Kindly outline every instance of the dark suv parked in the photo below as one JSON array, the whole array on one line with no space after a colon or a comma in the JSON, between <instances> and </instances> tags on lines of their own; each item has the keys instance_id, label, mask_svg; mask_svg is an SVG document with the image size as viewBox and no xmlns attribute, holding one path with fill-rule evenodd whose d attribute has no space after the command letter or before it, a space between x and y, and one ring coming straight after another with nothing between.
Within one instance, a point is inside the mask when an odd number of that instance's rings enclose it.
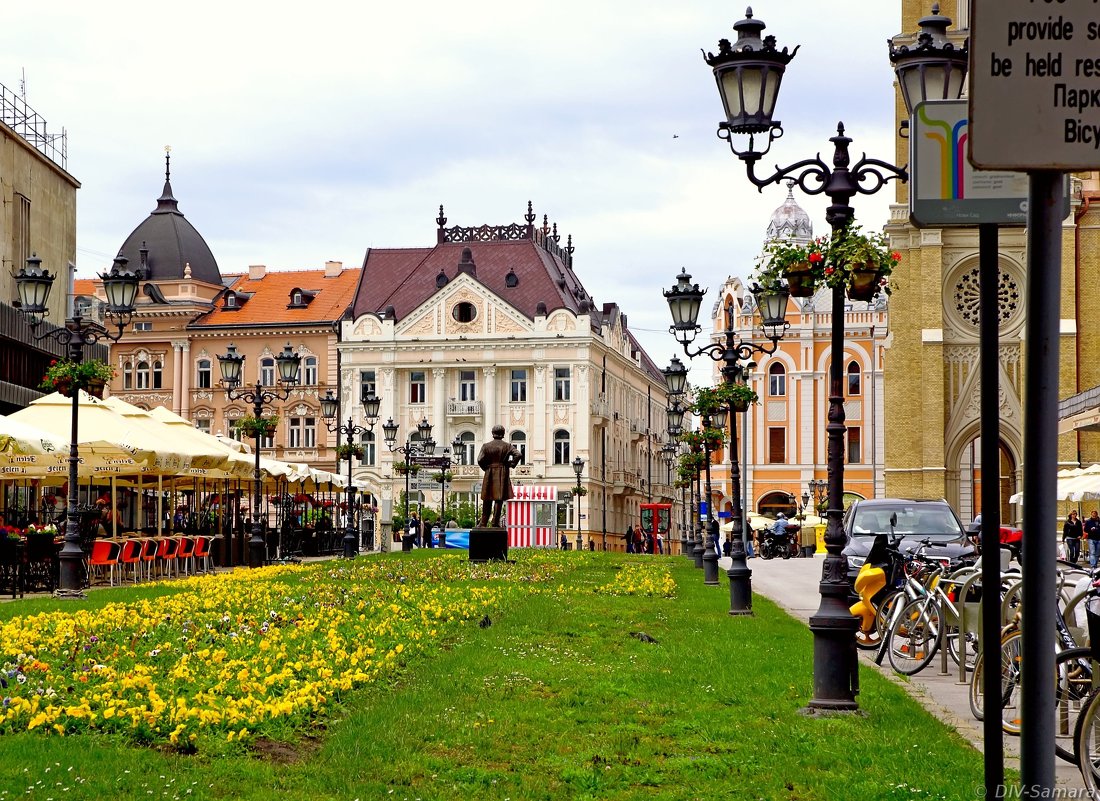
<instances>
[{"instance_id":1,"label":"dark suv parked","mask_svg":"<svg viewBox=\"0 0 1100 801\"><path fill-rule=\"evenodd\" d=\"M882 499L855 500L847 510L843 520L847 543L842 553L847 560L849 583L853 582L864 562L877 534L901 536L900 551L904 553L914 550L927 538L933 545L925 552L930 556L950 559L953 565L972 563L976 558L976 554L957 515L946 500Z\"/></svg>"}]
</instances>

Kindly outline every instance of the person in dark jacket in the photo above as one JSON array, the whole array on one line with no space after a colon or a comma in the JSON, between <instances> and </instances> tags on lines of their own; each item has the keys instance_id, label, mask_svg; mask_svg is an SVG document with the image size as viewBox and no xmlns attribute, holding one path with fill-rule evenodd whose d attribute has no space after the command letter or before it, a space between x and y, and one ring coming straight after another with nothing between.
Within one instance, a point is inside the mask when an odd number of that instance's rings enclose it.
<instances>
[{"instance_id":1,"label":"person in dark jacket","mask_svg":"<svg viewBox=\"0 0 1100 801\"><path fill-rule=\"evenodd\" d=\"M1087 537L1089 544L1089 558L1090 568L1095 569L1100 561L1100 512L1093 510L1088 520L1083 523L1083 533Z\"/></svg>"},{"instance_id":2,"label":"person in dark jacket","mask_svg":"<svg viewBox=\"0 0 1100 801\"><path fill-rule=\"evenodd\" d=\"M625 533L626 549L627 553L634 553L634 531L632 523L630 523Z\"/></svg>"},{"instance_id":3,"label":"person in dark jacket","mask_svg":"<svg viewBox=\"0 0 1100 801\"><path fill-rule=\"evenodd\" d=\"M1066 559L1074 564L1078 562L1080 554L1081 539L1083 535L1083 525L1079 518L1076 510L1071 510L1068 515L1063 527L1063 542L1065 545L1066 555Z\"/></svg>"}]
</instances>

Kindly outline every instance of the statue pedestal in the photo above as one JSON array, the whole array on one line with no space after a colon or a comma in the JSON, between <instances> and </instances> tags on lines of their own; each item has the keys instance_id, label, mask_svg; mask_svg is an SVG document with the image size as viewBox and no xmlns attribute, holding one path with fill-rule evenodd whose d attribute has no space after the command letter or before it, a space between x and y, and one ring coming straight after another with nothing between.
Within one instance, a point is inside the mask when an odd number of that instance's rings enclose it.
<instances>
[{"instance_id":1,"label":"statue pedestal","mask_svg":"<svg viewBox=\"0 0 1100 801\"><path fill-rule=\"evenodd\" d=\"M507 528L476 527L470 530L469 541L469 561L474 562L484 562L496 560L507 561L508 543Z\"/></svg>"}]
</instances>

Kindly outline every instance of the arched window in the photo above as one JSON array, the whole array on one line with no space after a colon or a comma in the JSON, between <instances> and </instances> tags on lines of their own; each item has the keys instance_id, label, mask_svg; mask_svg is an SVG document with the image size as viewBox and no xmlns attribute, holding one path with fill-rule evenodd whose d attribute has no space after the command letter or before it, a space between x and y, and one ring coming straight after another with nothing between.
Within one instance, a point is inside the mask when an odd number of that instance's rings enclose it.
<instances>
[{"instance_id":1,"label":"arched window","mask_svg":"<svg viewBox=\"0 0 1100 801\"><path fill-rule=\"evenodd\" d=\"M847 384L847 394L850 396L857 396L861 394L861 371L857 361L851 361L846 368Z\"/></svg>"},{"instance_id":2,"label":"arched window","mask_svg":"<svg viewBox=\"0 0 1100 801\"><path fill-rule=\"evenodd\" d=\"M152 389L161 389L163 384L163 365L161 361L156 361L153 363L152 374Z\"/></svg>"},{"instance_id":3,"label":"arched window","mask_svg":"<svg viewBox=\"0 0 1100 801\"><path fill-rule=\"evenodd\" d=\"M567 431L558 429L554 434L554 449L553 464L558 465L569 465L571 460L570 449L570 437Z\"/></svg>"},{"instance_id":4,"label":"arched window","mask_svg":"<svg viewBox=\"0 0 1100 801\"><path fill-rule=\"evenodd\" d=\"M522 457L522 463L526 463L526 434L521 431L513 431L510 436L510 440L513 446L518 449Z\"/></svg>"},{"instance_id":5,"label":"arched window","mask_svg":"<svg viewBox=\"0 0 1100 801\"><path fill-rule=\"evenodd\" d=\"M307 386L313 386L317 385L318 369L318 361L316 356L308 356L303 359L302 363L304 370L304 380L302 383Z\"/></svg>"},{"instance_id":6,"label":"arched window","mask_svg":"<svg viewBox=\"0 0 1100 801\"><path fill-rule=\"evenodd\" d=\"M143 360L137 363L136 372L136 390L148 390L150 387L150 367L148 362Z\"/></svg>"},{"instance_id":7,"label":"arched window","mask_svg":"<svg viewBox=\"0 0 1100 801\"><path fill-rule=\"evenodd\" d=\"M197 363L197 388L204 389L208 389L212 387L212 379L211 360L207 359L200 359Z\"/></svg>"},{"instance_id":8,"label":"arched window","mask_svg":"<svg viewBox=\"0 0 1100 801\"><path fill-rule=\"evenodd\" d=\"M133 361L127 361L123 363L123 383L125 391L133 389L134 382L133 371Z\"/></svg>"},{"instance_id":9,"label":"arched window","mask_svg":"<svg viewBox=\"0 0 1100 801\"><path fill-rule=\"evenodd\" d=\"M262 386L274 386L275 382L275 361L273 357L265 357L260 360L260 374L259 379Z\"/></svg>"},{"instance_id":10,"label":"arched window","mask_svg":"<svg viewBox=\"0 0 1100 801\"><path fill-rule=\"evenodd\" d=\"M361 463L367 466L374 466L376 462L376 445L375 436L372 431L367 431L362 434L361 439L361 444L363 451L363 456Z\"/></svg>"},{"instance_id":11,"label":"arched window","mask_svg":"<svg viewBox=\"0 0 1100 801\"><path fill-rule=\"evenodd\" d=\"M786 374L783 365L777 362L773 362L769 367L768 395L775 397L786 396Z\"/></svg>"},{"instance_id":12,"label":"arched window","mask_svg":"<svg viewBox=\"0 0 1100 801\"><path fill-rule=\"evenodd\" d=\"M463 432L460 436L462 444L458 454L459 460L459 464L468 465L475 464L476 455L475 454L475 435L471 432Z\"/></svg>"}]
</instances>

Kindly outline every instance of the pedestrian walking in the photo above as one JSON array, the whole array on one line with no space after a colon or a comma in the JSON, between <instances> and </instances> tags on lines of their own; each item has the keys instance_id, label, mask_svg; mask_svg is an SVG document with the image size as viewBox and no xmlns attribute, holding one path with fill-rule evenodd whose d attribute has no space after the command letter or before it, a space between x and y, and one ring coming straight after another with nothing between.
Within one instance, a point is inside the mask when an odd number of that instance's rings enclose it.
<instances>
[{"instance_id":1,"label":"pedestrian walking","mask_svg":"<svg viewBox=\"0 0 1100 801\"><path fill-rule=\"evenodd\" d=\"M1100 558L1100 512L1093 510L1090 515L1089 519L1084 522L1083 527L1083 533L1087 537L1089 545L1089 563L1091 569L1096 569Z\"/></svg>"},{"instance_id":2,"label":"pedestrian walking","mask_svg":"<svg viewBox=\"0 0 1100 801\"><path fill-rule=\"evenodd\" d=\"M1083 535L1083 525L1079 518L1076 510L1071 510L1068 515L1063 527L1063 542L1065 546L1066 554L1066 559L1072 563L1077 564L1080 554L1081 539Z\"/></svg>"},{"instance_id":3,"label":"pedestrian walking","mask_svg":"<svg viewBox=\"0 0 1100 801\"><path fill-rule=\"evenodd\" d=\"M632 523L630 523L625 533L626 549L626 553L634 553L634 529Z\"/></svg>"}]
</instances>

